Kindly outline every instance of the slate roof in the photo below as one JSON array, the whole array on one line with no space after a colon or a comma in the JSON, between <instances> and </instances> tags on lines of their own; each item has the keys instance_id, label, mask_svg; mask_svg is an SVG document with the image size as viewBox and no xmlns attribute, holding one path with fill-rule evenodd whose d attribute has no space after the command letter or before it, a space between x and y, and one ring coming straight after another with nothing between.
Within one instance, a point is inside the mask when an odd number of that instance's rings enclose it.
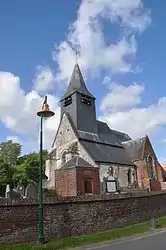
<instances>
[{"instance_id":1,"label":"slate roof","mask_svg":"<svg viewBox=\"0 0 166 250\"><path fill-rule=\"evenodd\" d=\"M87 141L85 140L81 140L81 143L94 160L95 162L102 163L110 163L124 165L134 165L131 159L126 153L124 148L123 147L119 147L103 144L92 142Z\"/></svg>"},{"instance_id":2,"label":"slate roof","mask_svg":"<svg viewBox=\"0 0 166 250\"><path fill-rule=\"evenodd\" d=\"M78 92L82 94L84 94L95 99L95 98L88 90L86 86L80 69L78 64L76 62L76 64L73 71L67 90L63 97L62 96L61 101L65 99L67 97L71 95L77 91Z\"/></svg>"},{"instance_id":3,"label":"slate roof","mask_svg":"<svg viewBox=\"0 0 166 250\"><path fill-rule=\"evenodd\" d=\"M127 153L124 147L123 146L122 142L126 140L131 140L131 139L127 134L119 132L120 131L111 130L106 123L98 121L97 122L98 126L100 126L98 134L94 134L87 132L77 130L74 125L68 113L66 113L66 117L67 116L72 127L76 135L80 142L91 156L94 160L95 162L106 163L116 163L120 165L134 165L132 161L132 159Z\"/></svg>"},{"instance_id":4,"label":"slate roof","mask_svg":"<svg viewBox=\"0 0 166 250\"><path fill-rule=\"evenodd\" d=\"M144 144L146 140L146 136L141 138L140 138L136 140L130 140L122 143L125 149L127 154L129 155L131 159L136 160L142 159L143 155Z\"/></svg>"},{"instance_id":5,"label":"slate roof","mask_svg":"<svg viewBox=\"0 0 166 250\"><path fill-rule=\"evenodd\" d=\"M128 134L114 130L110 129L108 125L106 124L108 123L102 122L97 120L98 136L99 134L100 141L113 145L117 145L122 146L122 144L121 143L128 140L132 140L131 139Z\"/></svg>"},{"instance_id":6,"label":"slate roof","mask_svg":"<svg viewBox=\"0 0 166 250\"><path fill-rule=\"evenodd\" d=\"M78 136L79 134L79 138L82 139L89 141L93 141L110 145L118 146L122 147L122 142L129 140L131 140L131 139L127 134L117 131L110 129L106 123L99 121L97 121L98 134L93 134L88 132L82 131L77 130Z\"/></svg>"},{"instance_id":7,"label":"slate roof","mask_svg":"<svg viewBox=\"0 0 166 250\"><path fill-rule=\"evenodd\" d=\"M89 163L79 156L74 156L74 157L65 163L61 168L62 169L66 169L76 167L91 167L93 166L89 164Z\"/></svg>"}]
</instances>

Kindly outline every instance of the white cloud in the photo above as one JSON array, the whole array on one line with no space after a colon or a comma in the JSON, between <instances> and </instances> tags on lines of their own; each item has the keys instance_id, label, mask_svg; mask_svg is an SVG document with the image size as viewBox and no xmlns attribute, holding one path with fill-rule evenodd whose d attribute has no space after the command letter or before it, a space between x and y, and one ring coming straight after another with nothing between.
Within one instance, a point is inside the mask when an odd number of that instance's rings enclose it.
<instances>
[{"instance_id":1,"label":"white cloud","mask_svg":"<svg viewBox=\"0 0 166 250\"><path fill-rule=\"evenodd\" d=\"M76 20L69 28L69 32L66 40L57 45L53 54L53 59L57 62L58 70L56 75L49 67L38 67L36 75L33 81L33 86L31 91L27 93L20 87L20 78L8 72L0 72L0 120L4 123L6 127L21 134L27 135L31 142L36 139L38 141L37 137L39 130L39 118L35 115L41 107L43 100L40 94L47 94L53 90L53 84L55 80L65 81L69 79L75 63L75 57L74 52L71 47L77 48L78 54L78 59L82 69L86 73L88 72L97 74L107 69L110 73L124 73L133 71L133 66L131 65L130 58L136 55L137 49L136 32L141 33L146 29L150 22L150 17L149 12L144 11L142 0L83 0L79 7ZM48 97L49 107L55 111L55 116L45 122L45 147L50 146L58 125L60 117L60 109L58 106L58 98L49 93ZM102 24L105 20L111 22L109 24L118 23L122 30L122 36L114 43L106 41ZM136 95L132 100L125 102L126 107L130 107L134 102L139 103L139 95L137 91L141 93L141 87L137 86L131 87L130 91ZM102 110L109 108L108 101L109 97L107 97L103 105ZM118 95L116 98L116 107L112 105L112 109L116 109L118 102ZM122 107L119 105L118 110ZM134 98L138 98L135 102ZM111 115L119 115L115 113Z\"/></svg>"},{"instance_id":2,"label":"white cloud","mask_svg":"<svg viewBox=\"0 0 166 250\"><path fill-rule=\"evenodd\" d=\"M101 111L116 111L132 107L135 105L139 104L141 101L140 95L144 90L144 86L139 84L135 83L126 87L122 85L114 84L116 83L111 83L109 87L109 91L108 93L103 99L100 107Z\"/></svg>"},{"instance_id":3,"label":"white cloud","mask_svg":"<svg viewBox=\"0 0 166 250\"><path fill-rule=\"evenodd\" d=\"M84 72L89 71L97 73L98 70L105 69L110 72L119 73L123 73L133 71L132 65L130 63L130 57L135 55L137 49L137 45L135 37L135 32L141 32L145 30L151 21L149 12L144 11L142 1L140 0L88 0L83 0L79 8L76 21L69 27L69 33L66 40L61 42L59 46L57 46L53 54L54 60L58 63L59 71L57 77L58 80L68 80L70 76L73 65L75 62L75 58L74 53L71 47L76 48L79 53L79 62ZM105 41L102 23L103 20L109 20L111 24L115 22L118 22L121 28L125 31L122 39L113 44Z\"/></svg>"},{"instance_id":4,"label":"white cloud","mask_svg":"<svg viewBox=\"0 0 166 250\"><path fill-rule=\"evenodd\" d=\"M10 140L17 143L21 143L21 141L19 137L17 136L7 136L6 141L10 141Z\"/></svg>"},{"instance_id":5,"label":"white cloud","mask_svg":"<svg viewBox=\"0 0 166 250\"><path fill-rule=\"evenodd\" d=\"M26 135L30 138L37 139L39 131L39 118L37 117L37 113L41 108L42 103L43 99L37 91L33 90L27 93L22 90L20 86L20 78L15 76L11 73L5 72L0 72L0 119L4 123L6 127L18 133ZM51 110L55 111L55 118L49 119L51 120L44 122L46 123L45 132L46 136L45 145L46 147L51 146L52 141L57 128L57 125L59 121L60 115L58 104L58 99L54 96L48 94L48 102Z\"/></svg>"},{"instance_id":6,"label":"white cloud","mask_svg":"<svg viewBox=\"0 0 166 250\"><path fill-rule=\"evenodd\" d=\"M100 117L100 119L108 123L111 128L122 131L126 132L133 138L135 138L156 132L159 127L166 124L166 115L165 117L166 109L166 97L163 97L158 100L158 102L147 107L135 107L141 100L141 95L143 91L142 85L135 84L135 85L126 86L126 87L119 85L114 85L113 89L110 90L112 91L105 96L102 102L101 106L103 113ZM115 101L115 103L112 102Z\"/></svg>"},{"instance_id":7,"label":"white cloud","mask_svg":"<svg viewBox=\"0 0 166 250\"><path fill-rule=\"evenodd\" d=\"M37 67L37 71L34 81L34 89L38 92L44 93L49 91L53 89L54 85L53 87L54 79L54 72L50 69L52 68L39 66Z\"/></svg>"}]
</instances>

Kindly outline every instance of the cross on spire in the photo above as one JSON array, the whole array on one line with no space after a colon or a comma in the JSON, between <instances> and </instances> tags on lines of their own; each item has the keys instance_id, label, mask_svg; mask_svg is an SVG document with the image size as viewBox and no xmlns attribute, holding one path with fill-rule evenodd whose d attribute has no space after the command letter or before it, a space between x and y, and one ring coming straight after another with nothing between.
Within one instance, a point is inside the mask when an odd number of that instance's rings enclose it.
<instances>
[{"instance_id":1,"label":"cross on spire","mask_svg":"<svg viewBox=\"0 0 166 250\"><path fill-rule=\"evenodd\" d=\"M76 65L78 62L78 50L76 48L72 48L75 54L76 61Z\"/></svg>"},{"instance_id":2,"label":"cross on spire","mask_svg":"<svg viewBox=\"0 0 166 250\"><path fill-rule=\"evenodd\" d=\"M76 65L78 62L78 49L77 51L76 47L72 46L72 44L70 44L71 49L74 51L76 61Z\"/></svg>"},{"instance_id":3,"label":"cross on spire","mask_svg":"<svg viewBox=\"0 0 166 250\"><path fill-rule=\"evenodd\" d=\"M79 51L75 50L76 62L77 64L78 62L78 52Z\"/></svg>"}]
</instances>

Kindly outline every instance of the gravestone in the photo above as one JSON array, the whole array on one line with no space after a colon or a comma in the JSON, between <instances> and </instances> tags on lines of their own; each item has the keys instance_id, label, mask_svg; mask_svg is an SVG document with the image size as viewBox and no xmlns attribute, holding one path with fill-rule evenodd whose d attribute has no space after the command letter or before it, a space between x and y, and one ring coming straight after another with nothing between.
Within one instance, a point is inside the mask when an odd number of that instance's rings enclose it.
<instances>
[{"instance_id":1,"label":"gravestone","mask_svg":"<svg viewBox=\"0 0 166 250\"><path fill-rule=\"evenodd\" d=\"M36 185L32 183L30 184L26 187L25 193L25 197L28 198L33 199L37 199L38 197L38 189Z\"/></svg>"},{"instance_id":2,"label":"gravestone","mask_svg":"<svg viewBox=\"0 0 166 250\"><path fill-rule=\"evenodd\" d=\"M10 185L8 184L6 185L5 198L8 198L8 193L10 190Z\"/></svg>"},{"instance_id":3,"label":"gravestone","mask_svg":"<svg viewBox=\"0 0 166 250\"><path fill-rule=\"evenodd\" d=\"M13 200L18 199L22 198L21 197L21 194L13 190L11 190L7 192L7 197L5 198Z\"/></svg>"},{"instance_id":4,"label":"gravestone","mask_svg":"<svg viewBox=\"0 0 166 250\"><path fill-rule=\"evenodd\" d=\"M21 194L22 198L24 196L25 190L24 186L18 185L16 189L17 192Z\"/></svg>"}]
</instances>

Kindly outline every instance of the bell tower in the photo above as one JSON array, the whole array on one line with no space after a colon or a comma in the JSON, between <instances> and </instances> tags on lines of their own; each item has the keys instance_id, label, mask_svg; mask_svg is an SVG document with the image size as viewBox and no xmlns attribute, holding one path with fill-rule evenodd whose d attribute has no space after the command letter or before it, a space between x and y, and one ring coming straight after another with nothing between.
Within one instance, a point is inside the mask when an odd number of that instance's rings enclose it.
<instances>
[{"instance_id":1,"label":"bell tower","mask_svg":"<svg viewBox=\"0 0 166 250\"><path fill-rule=\"evenodd\" d=\"M95 98L88 90L86 86L80 69L78 63L75 64L72 75L66 92L60 101L61 103L61 116L65 111L69 115L73 122L77 130L79 130L92 133L97 133L96 111L95 108Z\"/></svg>"}]
</instances>

